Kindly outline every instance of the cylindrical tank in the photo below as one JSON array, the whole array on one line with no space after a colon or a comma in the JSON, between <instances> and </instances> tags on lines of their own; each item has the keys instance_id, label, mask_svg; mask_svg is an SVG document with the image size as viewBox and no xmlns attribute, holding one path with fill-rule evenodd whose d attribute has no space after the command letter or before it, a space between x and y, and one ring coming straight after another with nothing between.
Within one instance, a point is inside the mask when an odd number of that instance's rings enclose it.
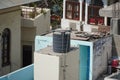
<instances>
[{"instance_id":1,"label":"cylindrical tank","mask_svg":"<svg viewBox=\"0 0 120 80\"><path fill-rule=\"evenodd\" d=\"M60 31L54 31L53 34L53 51L59 53L64 53L69 52L70 48L70 31L62 30Z\"/></svg>"}]
</instances>

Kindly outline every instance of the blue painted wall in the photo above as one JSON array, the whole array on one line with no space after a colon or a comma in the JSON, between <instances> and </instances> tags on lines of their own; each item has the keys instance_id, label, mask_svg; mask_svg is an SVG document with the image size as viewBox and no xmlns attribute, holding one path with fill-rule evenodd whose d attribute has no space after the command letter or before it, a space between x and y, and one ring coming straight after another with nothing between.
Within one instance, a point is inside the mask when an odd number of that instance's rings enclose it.
<instances>
[{"instance_id":1,"label":"blue painted wall","mask_svg":"<svg viewBox=\"0 0 120 80\"><path fill-rule=\"evenodd\" d=\"M53 41L51 37L40 36L36 36L35 41L35 51L39 50L46 47L50 45L52 45L52 41Z\"/></svg>"},{"instance_id":2,"label":"blue painted wall","mask_svg":"<svg viewBox=\"0 0 120 80\"><path fill-rule=\"evenodd\" d=\"M48 46L51 46L53 43L53 38L52 37L40 36L36 36L35 41L35 51L42 49ZM75 40L71 40L71 45L75 47L79 47L79 45L82 45L91 46L91 42L85 41Z\"/></svg>"},{"instance_id":3,"label":"blue painted wall","mask_svg":"<svg viewBox=\"0 0 120 80\"><path fill-rule=\"evenodd\" d=\"M34 73L33 68L35 66L31 65L29 66L28 66L24 68L18 70L9 74L2 77L0 77L0 80L34 80L34 75L33 77Z\"/></svg>"},{"instance_id":4,"label":"blue painted wall","mask_svg":"<svg viewBox=\"0 0 120 80\"><path fill-rule=\"evenodd\" d=\"M80 80L89 80L89 70L90 56L90 47L88 46L80 45L79 50L80 48L80 72L79 70L80 74L79 73Z\"/></svg>"}]
</instances>

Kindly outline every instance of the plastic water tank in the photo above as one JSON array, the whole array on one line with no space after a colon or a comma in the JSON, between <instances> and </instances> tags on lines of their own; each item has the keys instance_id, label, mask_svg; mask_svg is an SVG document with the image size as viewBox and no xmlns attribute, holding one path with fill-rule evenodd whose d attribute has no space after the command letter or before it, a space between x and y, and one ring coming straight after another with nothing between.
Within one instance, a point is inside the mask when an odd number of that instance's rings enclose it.
<instances>
[{"instance_id":1,"label":"plastic water tank","mask_svg":"<svg viewBox=\"0 0 120 80\"><path fill-rule=\"evenodd\" d=\"M54 31L53 34L53 51L59 53L65 53L70 51L70 31L62 30L58 30L60 31Z\"/></svg>"}]
</instances>

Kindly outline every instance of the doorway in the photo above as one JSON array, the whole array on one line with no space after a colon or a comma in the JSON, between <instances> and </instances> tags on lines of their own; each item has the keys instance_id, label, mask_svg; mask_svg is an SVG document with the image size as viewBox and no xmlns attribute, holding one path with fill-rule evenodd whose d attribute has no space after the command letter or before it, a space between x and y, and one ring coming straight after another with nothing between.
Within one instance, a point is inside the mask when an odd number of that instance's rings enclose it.
<instances>
[{"instance_id":1,"label":"doorway","mask_svg":"<svg viewBox=\"0 0 120 80\"><path fill-rule=\"evenodd\" d=\"M28 66L28 65L32 64L32 45L23 45L23 67Z\"/></svg>"},{"instance_id":2,"label":"doorway","mask_svg":"<svg viewBox=\"0 0 120 80\"><path fill-rule=\"evenodd\" d=\"M80 45L80 72L79 70L80 74L79 73L80 77L80 80L89 80L89 72L90 58L90 47L88 46Z\"/></svg>"}]
</instances>

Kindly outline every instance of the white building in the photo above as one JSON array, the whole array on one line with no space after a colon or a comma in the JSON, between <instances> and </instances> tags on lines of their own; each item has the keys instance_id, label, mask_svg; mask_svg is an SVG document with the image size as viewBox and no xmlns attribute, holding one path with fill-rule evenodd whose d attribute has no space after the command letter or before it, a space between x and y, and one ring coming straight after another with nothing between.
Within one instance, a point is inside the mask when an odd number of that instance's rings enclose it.
<instances>
[{"instance_id":1,"label":"white building","mask_svg":"<svg viewBox=\"0 0 120 80\"><path fill-rule=\"evenodd\" d=\"M87 28L86 25L88 26L89 24L92 25L90 24L95 25L103 25L107 26L107 17L100 17L99 14L99 9L103 7L106 7L108 3L107 0L63 0L63 17L61 21L61 27L64 29L71 29L69 28L80 30L87 31L83 29ZM82 29L81 25L84 25ZM89 27L91 27L90 25Z\"/></svg>"},{"instance_id":2,"label":"white building","mask_svg":"<svg viewBox=\"0 0 120 80\"><path fill-rule=\"evenodd\" d=\"M23 15L21 18L21 12L23 12L23 6L21 11L20 5L25 4L31 3L40 0L1 0L0 3L0 75L3 75L13 71L27 65L31 64L33 61L34 42L34 40L35 35L42 35L42 33L47 33L49 31L50 19L50 10L48 9L44 9L45 13L45 14L38 12L40 13L33 17L35 18L28 17L30 18L25 18ZM40 10L42 9L38 8L36 9L42 11ZM26 13L29 13L29 11L26 11Z\"/></svg>"},{"instance_id":3,"label":"white building","mask_svg":"<svg viewBox=\"0 0 120 80\"><path fill-rule=\"evenodd\" d=\"M53 42L53 37L50 37L50 35L45 35L47 36L36 36L35 43L35 53L34 60L34 76L35 80L42 79L47 80L47 78L54 80L62 80L60 79L64 77L62 76L65 75L66 79L67 80L97 80L100 75L107 71L107 61L111 58L112 54L111 49L112 51L112 37L110 36L105 37L93 40L84 41L80 40L79 41L79 37L74 38L74 40L71 40L71 46L77 47L79 49L78 51L72 50L68 53L62 54L65 55L65 54L67 55L66 59L66 65L67 65L65 74L64 74L60 74L63 72L62 67L63 66L59 67L61 64L58 63L62 61L61 56L57 56L61 54L53 52L52 47L46 47L48 46L52 46ZM79 68L76 67L77 64L79 64ZM78 76L74 74L79 74L79 76ZM50 77L50 75L52 76L56 76L54 77ZM74 78L75 75L77 79ZM75 72L76 70L77 68L77 72ZM71 62L71 64L68 63ZM75 65L75 67L72 66ZM71 56L70 55L71 52ZM43 76L44 74L44 78ZM69 79L68 77L69 75ZM63 80L65 79L61 79ZM71 57L72 56L72 59ZM70 61L69 59L70 58Z\"/></svg>"}]
</instances>

